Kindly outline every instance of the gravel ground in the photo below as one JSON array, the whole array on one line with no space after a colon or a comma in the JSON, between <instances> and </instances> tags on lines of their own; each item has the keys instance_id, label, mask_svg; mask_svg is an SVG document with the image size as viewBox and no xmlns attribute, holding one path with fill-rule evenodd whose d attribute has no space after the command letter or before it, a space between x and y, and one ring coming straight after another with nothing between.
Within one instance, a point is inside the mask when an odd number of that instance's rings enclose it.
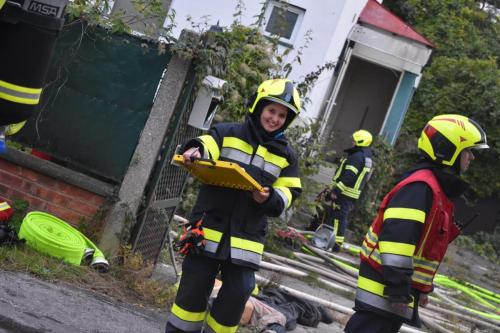
<instances>
[{"instance_id":1,"label":"gravel ground","mask_svg":"<svg viewBox=\"0 0 500 333\"><path fill-rule=\"evenodd\" d=\"M138 308L122 302L91 292L63 284L45 282L25 274L9 272L0 270L0 329L0 333L8 332L13 333L33 333L37 332L72 333L86 332L99 333L118 333L125 332L157 333L163 331L166 318L166 310L164 313Z\"/></svg>"}]
</instances>

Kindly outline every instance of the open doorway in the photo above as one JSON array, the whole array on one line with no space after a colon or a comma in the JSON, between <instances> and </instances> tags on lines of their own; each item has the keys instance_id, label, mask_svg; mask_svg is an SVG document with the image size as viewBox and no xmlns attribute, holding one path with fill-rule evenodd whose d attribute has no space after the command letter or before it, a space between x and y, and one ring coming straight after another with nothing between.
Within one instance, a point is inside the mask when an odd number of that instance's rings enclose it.
<instances>
[{"instance_id":1,"label":"open doorway","mask_svg":"<svg viewBox=\"0 0 500 333\"><path fill-rule=\"evenodd\" d=\"M352 55L348 65L346 72L335 101L335 105L329 118L324 132L327 139L326 153L328 162L333 162L341 155L343 150L352 146L351 134L358 129L364 129L369 131L375 136L379 134L381 130L392 99L398 84L401 72L381 66Z\"/></svg>"}]
</instances>

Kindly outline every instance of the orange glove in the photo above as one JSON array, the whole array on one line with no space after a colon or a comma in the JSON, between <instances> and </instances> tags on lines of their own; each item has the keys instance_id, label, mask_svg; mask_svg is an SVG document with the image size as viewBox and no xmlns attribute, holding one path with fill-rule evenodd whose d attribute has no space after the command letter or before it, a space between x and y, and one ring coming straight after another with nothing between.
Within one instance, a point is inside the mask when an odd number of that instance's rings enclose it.
<instances>
[{"instance_id":1,"label":"orange glove","mask_svg":"<svg viewBox=\"0 0 500 333\"><path fill-rule=\"evenodd\" d=\"M202 226L202 218L196 222L190 223L184 225L184 233L180 238L176 245L179 253L184 255L193 254L200 254L203 250L206 242Z\"/></svg>"}]
</instances>

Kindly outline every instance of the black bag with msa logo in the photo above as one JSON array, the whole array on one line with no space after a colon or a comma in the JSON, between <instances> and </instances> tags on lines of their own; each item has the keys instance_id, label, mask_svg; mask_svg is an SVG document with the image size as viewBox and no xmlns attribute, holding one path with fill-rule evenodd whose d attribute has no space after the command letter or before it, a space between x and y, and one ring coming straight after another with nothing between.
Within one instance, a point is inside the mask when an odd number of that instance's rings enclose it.
<instances>
[{"instance_id":1,"label":"black bag with msa logo","mask_svg":"<svg viewBox=\"0 0 500 333\"><path fill-rule=\"evenodd\" d=\"M64 24L63 13L69 0L7 0L2 7L0 1L0 126L21 122L28 119L38 106L53 49L58 35Z\"/></svg>"}]
</instances>

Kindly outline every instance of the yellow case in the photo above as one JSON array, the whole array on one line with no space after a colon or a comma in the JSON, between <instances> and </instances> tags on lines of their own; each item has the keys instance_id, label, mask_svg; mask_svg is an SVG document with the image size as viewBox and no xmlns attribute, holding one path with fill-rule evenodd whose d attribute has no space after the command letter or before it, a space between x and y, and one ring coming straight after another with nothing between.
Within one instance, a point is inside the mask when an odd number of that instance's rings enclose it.
<instances>
[{"instance_id":1,"label":"yellow case","mask_svg":"<svg viewBox=\"0 0 500 333\"><path fill-rule=\"evenodd\" d=\"M172 164L183 166L192 174L206 184L243 190L251 191L258 190L263 192L263 187L241 167L238 164L225 161L215 161L211 162L203 160L195 160L193 165L188 167L189 166L184 165L183 155L175 154L172 160Z\"/></svg>"}]
</instances>

